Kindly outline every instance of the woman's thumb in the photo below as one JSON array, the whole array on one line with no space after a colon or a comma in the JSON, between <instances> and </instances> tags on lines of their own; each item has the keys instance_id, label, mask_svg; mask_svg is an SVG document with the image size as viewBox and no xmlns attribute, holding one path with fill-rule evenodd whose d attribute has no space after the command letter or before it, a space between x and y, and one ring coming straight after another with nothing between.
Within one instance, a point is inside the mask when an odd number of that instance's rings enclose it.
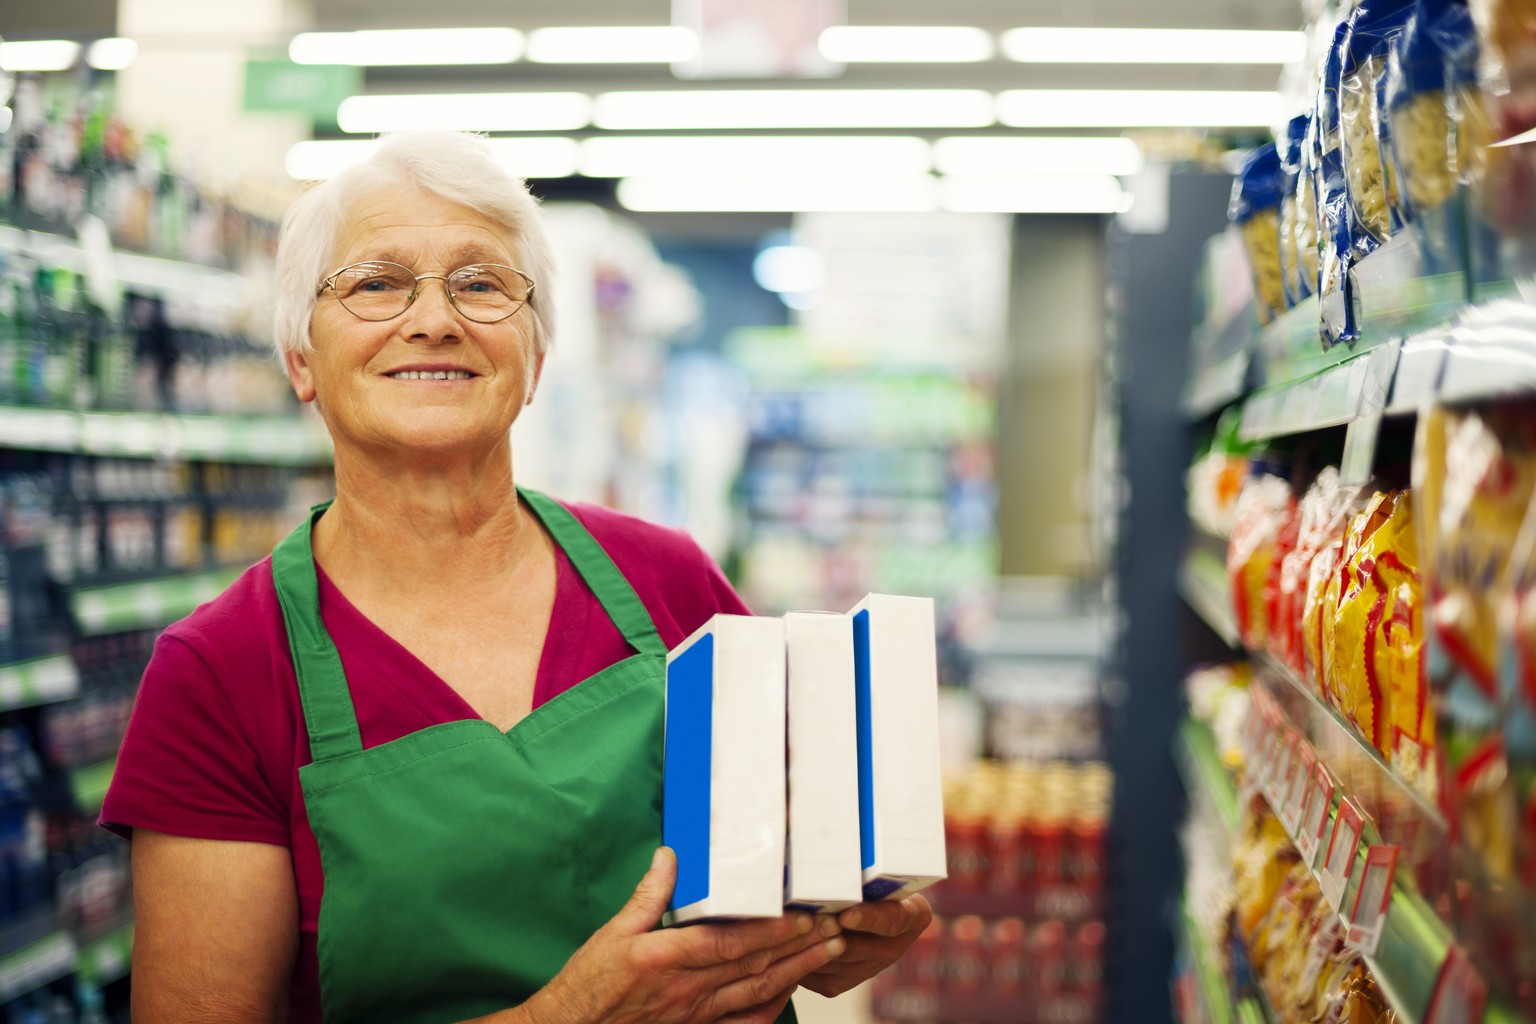
<instances>
[{"instance_id":1,"label":"woman's thumb","mask_svg":"<svg viewBox=\"0 0 1536 1024\"><path fill-rule=\"evenodd\" d=\"M642 934L653 929L660 920L670 901L675 883L677 866L674 852L670 848L663 846L657 849L650 867L623 908L610 920L609 926L628 934Z\"/></svg>"}]
</instances>

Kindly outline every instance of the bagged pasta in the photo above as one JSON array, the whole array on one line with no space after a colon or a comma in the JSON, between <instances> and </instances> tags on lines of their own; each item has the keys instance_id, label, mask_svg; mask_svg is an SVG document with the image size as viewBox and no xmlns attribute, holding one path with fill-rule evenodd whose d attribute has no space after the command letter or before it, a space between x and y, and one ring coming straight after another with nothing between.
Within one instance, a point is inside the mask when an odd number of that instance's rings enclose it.
<instances>
[{"instance_id":1,"label":"bagged pasta","mask_svg":"<svg viewBox=\"0 0 1536 1024\"><path fill-rule=\"evenodd\" d=\"M1283 306L1288 309L1312 294L1312 287L1306 283L1304 266L1299 257L1300 239L1297 232L1302 228L1298 221L1299 195L1302 167L1302 149L1312 117L1304 113L1288 121L1282 148L1277 140L1281 158L1281 176L1279 252ZM1310 236L1315 247L1315 229Z\"/></svg>"},{"instance_id":2,"label":"bagged pasta","mask_svg":"<svg viewBox=\"0 0 1536 1024\"><path fill-rule=\"evenodd\" d=\"M1321 228L1321 211L1318 189L1320 148L1319 123L1314 112L1308 119L1300 150L1296 194L1296 220L1294 228L1295 263L1297 271L1296 294L1302 298L1318 294L1320 265L1319 258L1322 239Z\"/></svg>"},{"instance_id":3,"label":"bagged pasta","mask_svg":"<svg viewBox=\"0 0 1536 1024\"><path fill-rule=\"evenodd\" d=\"M1469 6L1478 32L1480 76L1488 120L1486 141L1509 140L1536 128L1536 3L1531 0L1476 0ZM1473 142L1470 150L1475 204L1488 231L1519 242L1536 237L1536 147L1529 144L1499 147ZM1531 258L1517 245L1497 254L1506 274Z\"/></svg>"},{"instance_id":4,"label":"bagged pasta","mask_svg":"<svg viewBox=\"0 0 1536 1024\"><path fill-rule=\"evenodd\" d=\"M1329 580L1323 601L1327 613L1322 620L1322 668L1324 697L1368 741L1376 744L1378 722L1383 720L1380 691L1370 686L1365 666L1365 638L1370 599L1366 592L1369 576L1362 569L1360 554L1374 534L1391 514L1397 496L1390 492L1376 492L1358 514L1352 517L1341 548L1339 565Z\"/></svg>"},{"instance_id":5,"label":"bagged pasta","mask_svg":"<svg viewBox=\"0 0 1536 1024\"><path fill-rule=\"evenodd\" d=\"M1468 119L1481 116L1476 81L1476 36L1467 5L1457 0L1417 0L1412 17L1390 51L1385 99L1391 126L1391 144L1383 150L1383 158L1400 186L1395 193L1397 219L1407 224L1445 202L1466 174L1475 133Z\"/></svg>"},{"instance_id":6,"label":"bagged pasta","mask_svg":"<svg viewBox=\"0 0 1536 1024\"><path fill-rule=\"evenodd\" d=\"M1323 64L1316 109L1318 149L1315 173L1319 213L1319 294L1321 319L1321 341L1325 350L1341 343L1351 343L1359 337L1352 279L1349 272L1352 265L1352 215L1344 163L1340 100L1341 69L1348 50L1352 22L1346 20L1338 25Z\"/></svg>"},{"instance_id":7,"label":"bagged pasta","mask_svg":"<svg viewBox=\"0 0 1536 1024\"><path fill-rule=\"evenodd\" d=\"M1277 610L1270 646L1274 654L1300 676L1306 675L1303 622L1311 567L1323 548L1338 538L1329 531L1332 506L1336 501L1339 488L1339 476L1336 467L1324 467L1299 502L1296 515L1297 533L1295 544L1283 556L1279 572Z\"/></svg>"},{"instance_id":8,"label":"bagged pasta","mask_svg":"<svg viewBox=\"0 0 1536 1024\"><path fill-rule=\"evenodd\" d=\"M1320 474L1318 483L1314 484L1315 549L1307 566L1306 588L1303 600L1301 639L1305 678L1313 692L1328 700L1324 678L1324 648L1325 628L1330 640L1337 610L1339 570L1343 563L1343 550L1349 525L1364 503L1359 488L1345 488L1338 483L1337 471L1330 468Z\"/></svg>"},{"instance_id":9,"label":"bagged pasta","mask_svg":"<svg viewBox=\"0 0 1536 1024\"><path fill-rule=\"evenodd\" d=\"M1285 303L1281 275L1279 249L1281 175L1279 155L1275 143L1267 143L1248 155L1234 181L1228 214L1241 236L1253 280L1257 312L1261 323L1266 324L1285 309Z\"/></svg>"},{"instance_id":10,"label":"bagged pasta","mask_svg":"<svg viewBox=\"0 0 1536 1024\"><path fill-rule=\"evenodd\" d=\"M1412 11L1412 0L1371 0L1356 10L1340 62L1339 113L1343 161L1348 188L1351 234L1351 261L1363 259L1389 238L1395 229L1392 213L1396 198L1389 194L1379 142L1386 122L1379 102L1386 75L1388 54L1393 38L1401 33Z\"/></svg>"},{"instance_id":11,"label":"bagged pasta","mask_svg":"<svg viewBox=\"0 0 1536 1024\"><path fill-rule=\"evenodd\" d=\"M1231 584L1234 614L1244 645L1251 650L1262 650L1268 638L1270 594L1275 579L1274 568L1284 551L1280 547L1286 521L1293 512L1295 500L1288 481L1276 475L1261 472L1250 479L1239 497L1228 548L1226 565Z\"/></svg>"}]
</instances>

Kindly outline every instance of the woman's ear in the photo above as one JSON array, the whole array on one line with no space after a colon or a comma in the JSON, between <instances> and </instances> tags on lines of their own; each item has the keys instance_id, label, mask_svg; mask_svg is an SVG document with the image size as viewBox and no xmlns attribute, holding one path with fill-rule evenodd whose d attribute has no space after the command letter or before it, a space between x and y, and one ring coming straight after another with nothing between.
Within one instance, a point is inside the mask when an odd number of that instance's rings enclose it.
<instances>
[{"instance_id":1,"label":"woman's ear","mask_svg":"<svg viewBox=\"0 0 1536 1024\"><path fill-rule=\"evenodd\" d=\"M314 401L316 396L312 369L309 363L306 353L301 350L289 350L284 355L284 364L291 384L299 400L306 403Z\"/></svg>"}]
</instances>

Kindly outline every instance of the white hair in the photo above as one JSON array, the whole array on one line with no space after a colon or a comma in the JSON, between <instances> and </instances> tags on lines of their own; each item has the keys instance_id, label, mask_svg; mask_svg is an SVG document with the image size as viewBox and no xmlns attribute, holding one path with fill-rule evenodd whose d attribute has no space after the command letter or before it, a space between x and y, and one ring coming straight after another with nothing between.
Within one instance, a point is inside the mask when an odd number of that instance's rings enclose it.
<instances>
[{"instance_id":1,"label":"white hair","mask_svg":"<svg viewBox=\"0 0 1536 1024\"><path fill-rule=\"evenodd\" d=\"M527 308L532 314L533 337L538 353L546 352L553 338L553 258L544 233L537 201L530 195L526 183L496 164L482 138L471 134L446 131L412 131L386 135L372 157L311 188L293 203L282 222L275 267L274 344L279 355L311 348L310 323L322 277L334 270L335 251L353 205L364 195L383 189L419 189L473 210L506 229L517 266L537 284Z\"/></svg>"}]
</instances>

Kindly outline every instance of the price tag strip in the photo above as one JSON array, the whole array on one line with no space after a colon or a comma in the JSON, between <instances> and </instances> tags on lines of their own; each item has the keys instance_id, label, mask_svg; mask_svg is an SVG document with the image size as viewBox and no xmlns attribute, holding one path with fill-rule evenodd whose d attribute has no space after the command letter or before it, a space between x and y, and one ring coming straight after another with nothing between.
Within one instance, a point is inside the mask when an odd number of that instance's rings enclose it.
<instances>
[{"instance_id":1,"label":"price tag strip","mask_svg":"<svg viewBox=\"0 0 1536 1024\"><path fill-rule=\"evenodd\" d=\"M1339 911L1353 866L1363 826L1363 815L1350 799L1345 798L1341 803L1324 860L1319 881L1325 898L1332 907Z\"/></svg>"},{"instance_id":2,"label":"price tag strip","mask_svg":"<svg viewBox=\"0 0 1536 1024\"><path fill-rule=\"evenodd\" d=\"M1454 945L1449 949L1437 979L1422 1024L1477 1024L1482 1021L1487 999L1486 984L1461 948Z\"/></svg>"},{"instance_id":3,"label":"price tag strip","mask_svg":"<svg viewBox=\"0 0 1536 1024\"><path fill-rule=\"evenodd\" d=\"M1275 770L1270 774L1267 793L1272 807L1284 823L1283 800L1289 786L1290 776L1295 764L1300 735L1293 727L1285 726L1280 734L1275 759Z\"/></svg>"},{"instance_id":4,"label":"price tag strip","mask_svg":"<svg viewBox=\"0 0 1536 1024\"><path fill-rule=\"evenodd\" d=\"M1334 783L1325 766L1319 762L1314 765L1311 782L1304 799L1300 828L1296 837L1296 844L1303 861L1309 868L1314 866L1328 818L1334 792Z\"/></svg>"},{"instance_id":5,"label":"price tag strip","mask_svg":"<svg viewBox=\"0 0 1536 1024\"><path fill-rule=\"evenodd\" d=\"M1299 832L1305 795L1317 760L1310 744L1303 738L1298 740L1281 807L1281 819L1289 835L1295 840Z\"/></svg>"},{"instance_id":6,"label":"price tag strip","mask_svg":"<svg viewBox=\"0 0 1536 1024\"><path fill-rule=\"evenodd\" d=\"M1346 943L1368 956L1375 956L1379 946L1390 901L1399 855L1399 847L1395 845L1373 845L1368 849L1360 884L1349 916L1350 926L1346 934Z\"/></svg>"}]
</instances>

